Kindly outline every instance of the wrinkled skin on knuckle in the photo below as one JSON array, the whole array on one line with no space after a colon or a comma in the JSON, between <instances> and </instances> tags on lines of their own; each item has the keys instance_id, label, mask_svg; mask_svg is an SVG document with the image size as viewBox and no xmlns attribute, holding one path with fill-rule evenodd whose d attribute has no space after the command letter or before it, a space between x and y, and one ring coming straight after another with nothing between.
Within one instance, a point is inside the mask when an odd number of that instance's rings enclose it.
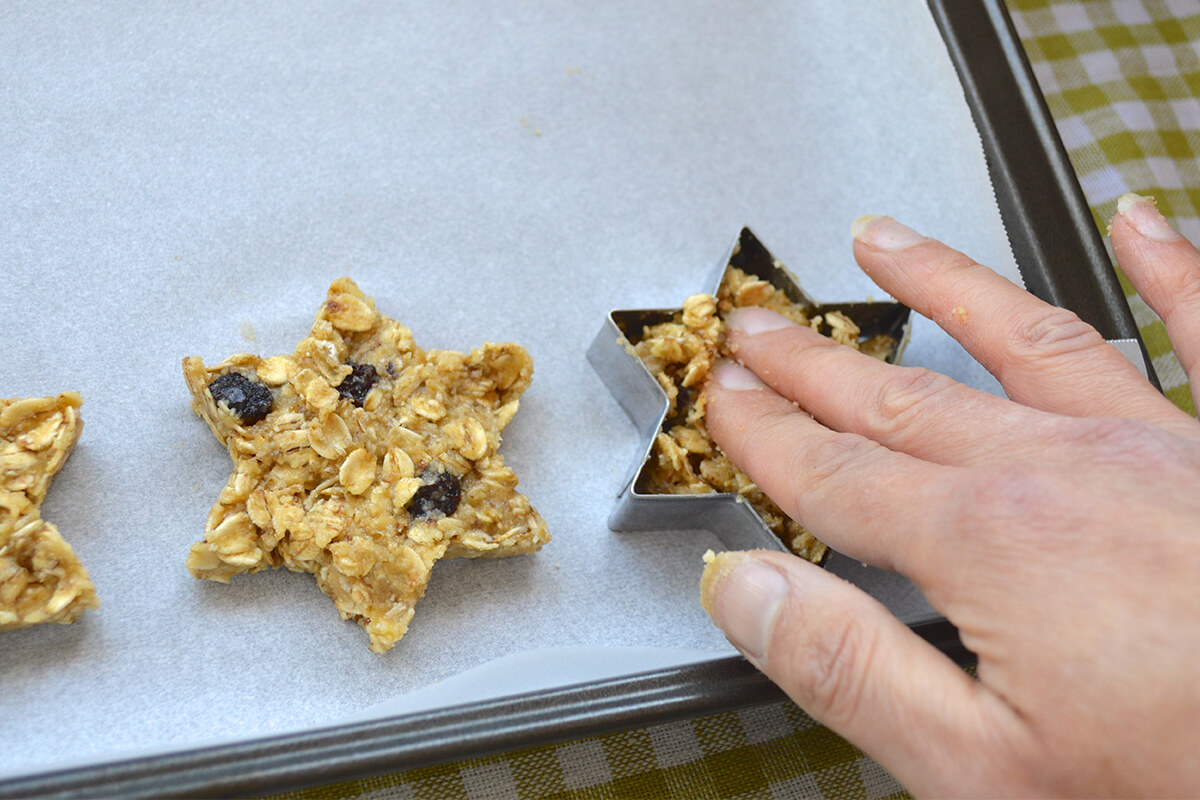
<instances>
[{"instance_id":1,"label":"wrinkled skin on knuckle","mask_svg":"<svg viewBox=\"0 0 1200 800\"><path fill-rule=\"evenodd\" d=\"M976 296L981 280L985 280L992 271L964 254L957 252L943 258L933 270L941 275L934 285L938 287L936 293L926 293L932 319L943 327L953 327L959 318L957 311L960 305L960 298Z\"/></svg>"},{"instance_id":2,"label":"wrinkled skin on knuckle","mask_svg":"<svg viewBox=\"0 0 1200 800\"><path fill-rule=\"evenodd\" d=\"M1074 312L1061 308L1054 307L1045 309L1041 313L1016 316L1005 336L1005 361L1024 368L1050 367L1057 359L1076 355L1103 347L1105 343L1103 337L1091 326L1079 318Z\"/></svg>"},{"instance_id":3,"label":"wrinkled skin on knuckle","mask_svg":"<svg viewBox=\"0 0 1200 800\"><path fill-rule=\"evenodd\" d=\"M805 646L795 653L793 686L797 686L797 702L815 717L835 728L846 728L864 710L866 678L880 656L877 633L874 627L860 623L854 615L845 615L836 625L822 624L819 630L810 631Z\"/></svg>"},{"instance_id":4,"label":"wrinkled skin on knuckle","mask_svg":"<svg viewBox=\"0 0 1200 800\"><path fill-rule=\"evenodd\" d=\"M819 490L823 484L840 479L844 475L853 473L856 465L878 446L854 434L832 432L807 447L798 449L792 453L788 465L792 475L803 476L803 482L811 490Z\"/></svg>"},{"instance_id":5,"label":"wrinkled skin on knuckle","mask_svg":"<svg viewBox=\"0 0 1200 800\"><path fill-rule=\"evenodd\" d=\"M844 479L845 474L853 475L854 465L863 457L862 446L868 441L854 435L834 432L825 434L817 441L791 447L775 462L758 464L762 471L757 474L753 468L743 467L747 472L789 516L802 524L812 524L812 513L821 506L827 489ZM768 488L766 477L769 473L781 477L774 491Z\"/></svg>"},{"instance_id":6,"label":"wrinkled skin on knuckle","mask_svg":"<svg viewBox=\"0 0 1200 800\"><path fill-rule=\"evenodd\" d=\"M758 471L770 468L770 453L774 450L770 445L791 441L794 435L789 413L770 412L762 414L747 423L744 435L738 437L738 447L735 453L725 450L730 458L740 467L753 475ZM766 458L767 463L761 463Z\"/></svg>"},{"instance_id":7,"label":"wrinkled skin on knuckle","mask_svg":"<svg viewBox=\"0 0 1200 800\"><path fill-rule=\"evenodd\" d=\"M784 366L763 377L771 383L784 395L790 397L802 397L810 392L811 374L828 372L837 368L841 345L829 337L815 337L817 341L804 337L788 337L780 341L774 341L769 344L772 352L771 362ZM756 342L756 346L762 348L767 345Z\"/></svg>"},{"instance_id":8,"label":"wrinkled skin on knuckle","mask_svg":"<svg viewBox=\"0 0 1200 800\"><path fill-rule=\"evenodd\" d=\"M1180 312L1187 313L1200 309L1200 281L1192 270L1165 270L1156 275L1155 295L1160 301L1165 320L1170 319Z\"/></svg>"},{"instance_id":9,"label":"wrinkled skin on knuckle","mask_svg":"<svg viewBox=\"0 0 1200 800\"><path fill-rule=\"evenodd\" d=\"M795 365L802 364L816 359L834 357L838 355L840 346L839 342L827 337L806 337L791 337L786 339L781 347L778 343L773 342L770 347L778 349L778 360L785 364Z\"/></svg>"},{"instance_id":10,"label":"wrinkled skin on knuckle","mask_svg":"<svg viewBox=\"0 0 1200 800\"><path fill-rule=\"evenodd\" d=\"M707 424L710 435L731 460L741 468L748 470L747 457L754 454L757 449L756 443L767 433L780 422L776 415L757 414L737 401L741 399L737 394L716 394L709 399L707 411Z\"/></svg>"},{"instance_id":11,"label":"wrinkled skin on knuckle","mask_svg":"<svg viewBox=\"0 0 1200 800\"><path fill-rule=\"evenodd\" d=\"M866 423L873 436L881 438L893 438L912 434L926 419L936 419L934 412L938 403L951 392L956 384L953 380L937 372L924 368L913 367L896 370L877 390L866 416Z\"/></svg>"}]
</instances>

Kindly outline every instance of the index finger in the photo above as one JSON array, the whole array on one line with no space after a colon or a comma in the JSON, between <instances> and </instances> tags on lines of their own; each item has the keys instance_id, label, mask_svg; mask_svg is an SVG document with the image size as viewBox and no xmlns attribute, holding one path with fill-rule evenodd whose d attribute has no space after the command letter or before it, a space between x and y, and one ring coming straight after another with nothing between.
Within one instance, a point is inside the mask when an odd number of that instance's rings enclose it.
<instances>
[{"instance_id":1,"label":"index finger","mask_svg":"<svg viewBox=\"0 0 1200 800\"><path fill-rule=\"evenodd\" d=\"M1146 381L1134 366L1089 325L1072 312L1046 303L1000 275L941 242L925 237L887 217L864 217L854 222L854 254L863 270L884 290L942 327L999 380L1011 399L1034 408L1072 416L1117 416L1175 425L1188 418Z\"/></svg>"},{"instance_id":2,"label":"index finger","mask_svg":"<svg viewBox=\"0 0 1200 800\"><path fill-rule=\"evenodd\" d=\"M745 471L782 509L834 549L865 562L904 574L921 585L924 577L938 572L943 550L935 541L950 527L941 520L942 510L954 507L959 471L891 450L861 435L830 430L760 381L751 371L731 362L722 362L712 371L707 388L706 423L710 434L732 462Z\"/></svg>"}]
</instances>

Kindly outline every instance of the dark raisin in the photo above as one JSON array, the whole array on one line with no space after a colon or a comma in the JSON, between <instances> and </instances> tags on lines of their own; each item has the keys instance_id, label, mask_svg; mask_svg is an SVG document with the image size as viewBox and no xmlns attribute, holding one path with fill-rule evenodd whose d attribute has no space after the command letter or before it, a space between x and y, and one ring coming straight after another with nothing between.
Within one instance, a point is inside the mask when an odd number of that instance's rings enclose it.
<instances>
[{"instance_id":1,"label":"dark raisin","mask_svg":"<svg viewBox=\"0 0 1200 800\"><path fill-rule=\"evenodd\" d=\"M253 424L261 420L273 409L273 396L269 388L260 383L250 380L241 373L231 372L216 379L209 384L209 390L215 402L219 404L225 404L231 412L235 414L243 424Z\"/></svg>"},{"instance_id":2,"label":"dark raisin","mask_svg":"<svg viewBox=\"0 0 1200 800\"><path fill-rule=\"evenodd\" d=\"M362 406L368 393L378 380L378 373L374 366L367 364L348 362L352 369L351 373L344 378L337 388L342 397L350 400L357 406Z\"/></svg>"},{"instance_id":3,"label":"dark raisin","mask_svg":"<svg viewBox=\"0 0 1200 800\"><path fill-rule=\"evenodd\" d=\"M415 517L425 517L436 511L448 516L453 514L459 506L462 494L461 484L458 478L448 472L439 472L431 474L427 472L423 476L423 483L414 494L409 506L410 513Z\"/></svg>"},{"instance_id":4,"label":"dark raisin","mask_svg":"<svg viewBox=\"0 0 1200 800\"><path fill-rule=\"evenodd\" d=\"M682 425L686 424L689 411L696 397L695 391L686 386L680 386L675 401L674 412L668 416L664 422L663 430L669 430L678 425Z\"/></svg>"}]
</instances>

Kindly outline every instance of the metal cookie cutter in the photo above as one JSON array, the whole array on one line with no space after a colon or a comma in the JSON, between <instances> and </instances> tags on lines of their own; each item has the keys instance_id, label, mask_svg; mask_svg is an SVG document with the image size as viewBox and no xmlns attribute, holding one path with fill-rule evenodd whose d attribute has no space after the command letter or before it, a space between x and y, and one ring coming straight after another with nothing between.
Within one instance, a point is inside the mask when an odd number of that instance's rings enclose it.
<instances>
[{"instance_id":1,"label":"metal cookie cutter","mask_svg":"<svg viewBox=\"0 0 1200 800\"><path fill-rule=\"evenodd\" d=\"M625 480L607 525L614 531L654 531L686 529L708 529L730 550L771 549L787 552L787 548L741 495L730 493L692 494L661 494L644 491L656 434L662 429L670 408L668 396L632 348L641 339L645 327L671 320L681 309L613 310L587 352L588 360L628 415L646 442L630 475ZM715 296L727 269L734 266L765 281L782 290L792 301L817 314L839 310L861 327L863 338L885 333L896 341L886 360L896 364L907 342L909 331L909 308L895 302L857 302L826 304L816 302L802 291L795 278L759 241L748 228L743 228L710 282L711 292Z\"/></svg>"}]
</instances>

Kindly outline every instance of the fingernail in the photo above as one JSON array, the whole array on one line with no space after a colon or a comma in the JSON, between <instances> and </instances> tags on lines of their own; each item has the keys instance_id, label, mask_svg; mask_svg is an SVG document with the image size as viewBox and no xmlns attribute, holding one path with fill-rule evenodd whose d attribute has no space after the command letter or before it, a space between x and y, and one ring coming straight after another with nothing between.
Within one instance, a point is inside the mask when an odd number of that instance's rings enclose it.
<instances>
[{"instance_id":1,"label":"fingernail","mask_svg":"<svg viewBox=\"0 0 1200 800\"><path fill-rule=\"evenodd\" d=\"M723 389L737 391L764 389L766 385L750 371L731 361L721 361L715 366L710 374L712 379Z\"/></svg>"},{"instance_id":2,"label":"fingernail","mask_svg":"<svg viewBox=\"0 0 1200 800\"><path fill-rule=\"evenodd\" d=\"M1154 241L1167 242L1178 240L1181 236L1157 209L1154 198L1127 192L1118 199L1117 214L1128 220L1141 235Z\"/></svg>"},{"instance_id":3,"label":"fingernail","mask_svg":"<svg viewBox=\"0 0 1200 800\"><path fill-rule=\"evenodd\" d=\"M795 323L783 316L767 309L757 306L747 306L734 309L726 316L726 323L728 327L738 332L749 336L795 326Z\"/></svg>"},{"instance_id":4,"label":"fingernail","mask_svg":"<svg viewBox=\"0 0 1200 800\"><path fill-rule=\"evenodd\" d=\"M927 238L908 227L887 216L866 215L858 218L852 223L851 233L854 239L886 252L899 251L928 240Z\"/></svg>"},{"instance_id":5,"label":"fingernail","mask_svg":"<svg viewBox=\"0 0 1200 800\"><path fill-rule=\"evenodd\" d=\"M765 662L775 621L782 610L789 594L789 584L779 572L746 553L721 553L706 566L701 585L701 602L715 624L724 632L731 643L750 659L759 664Z\"/></svg>"}]
</instances>

